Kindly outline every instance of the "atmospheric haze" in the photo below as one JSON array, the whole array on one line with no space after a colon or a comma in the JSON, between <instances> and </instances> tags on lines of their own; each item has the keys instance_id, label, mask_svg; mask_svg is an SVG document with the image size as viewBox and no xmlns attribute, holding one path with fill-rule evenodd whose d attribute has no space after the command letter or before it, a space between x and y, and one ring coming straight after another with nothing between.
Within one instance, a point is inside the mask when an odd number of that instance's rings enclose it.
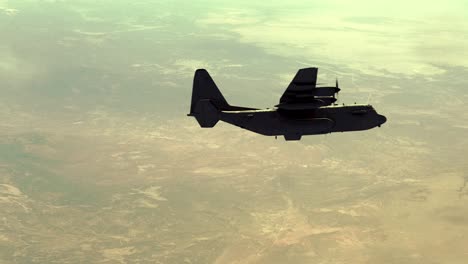
<instances>
[{"instance_id":1,"label":"atmospheric haze","mask_svg":"<svg viewBox=\"0 0 468 264\"><path fill-rule=\"evenodd\" d=\"M468 17L466 1L330 1L182 1L0 0L0 263L307 263L466 263L468 256L468 167L466 159L468 144L468 94ZM234 105L268 107L275 105L298 68L319 67L318 82L333 85L337 76L341 82L340 104L366 103L368 99L389 120L383 127L363 132L304 137L299 143L262 136L222 123L211 129L201 129L193 118L185 117L189 110L193 73L196 68L207 68L229 102Z\"/></svg>"}]
</instances>

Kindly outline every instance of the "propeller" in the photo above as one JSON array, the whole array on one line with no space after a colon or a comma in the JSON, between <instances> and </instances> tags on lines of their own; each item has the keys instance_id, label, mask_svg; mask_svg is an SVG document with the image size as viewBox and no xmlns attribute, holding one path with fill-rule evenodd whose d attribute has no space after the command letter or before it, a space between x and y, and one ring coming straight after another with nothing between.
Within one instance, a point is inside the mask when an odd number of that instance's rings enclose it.
<instances>
[{"instance_id":1,"label":"propeller","mask_svg":"<svg viewBox=\"0 0 468 264\"><path fill-rule=\"evenodd\" d=\"M337 99L338 102L339 100L339 93L341 90L339 87L338 78L336 78L335 88L337 89L336 96L336 98L334 93L333 97Z\"/></svg>"}]
</instances>

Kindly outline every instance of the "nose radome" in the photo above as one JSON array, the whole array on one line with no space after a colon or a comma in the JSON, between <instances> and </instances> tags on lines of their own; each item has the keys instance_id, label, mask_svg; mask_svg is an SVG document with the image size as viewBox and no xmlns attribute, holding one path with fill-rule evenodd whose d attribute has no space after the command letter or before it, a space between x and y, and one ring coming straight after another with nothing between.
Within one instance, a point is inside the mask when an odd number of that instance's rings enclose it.
<instances>
[{"instance_id":1,"label":"nose radome","mask_svg":"<svg viewBox=\"0 0 468 264\"><path fill-rule=\"evenodd\" d=\"M385 116L381 115L379 115L379 122L381 126L383 124L386 123L387 119Z\"/></svg>"}]
</instances>

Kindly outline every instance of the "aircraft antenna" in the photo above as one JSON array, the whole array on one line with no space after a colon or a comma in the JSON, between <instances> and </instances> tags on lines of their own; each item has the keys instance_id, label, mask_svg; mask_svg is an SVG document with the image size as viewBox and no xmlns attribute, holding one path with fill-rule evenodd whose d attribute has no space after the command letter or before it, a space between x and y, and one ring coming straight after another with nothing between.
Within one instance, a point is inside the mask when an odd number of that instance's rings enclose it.
<instances>
[{"instance_id":1,"label":"aircraft antenna","mask_svg":"<svg viewBox=\"0 0 468 264\"><path fill-rule=\"evenodd\" d=\"M372 93L369 93L369 95L367 101L367 105L371 104L370 103L371 97L372 97Z\"/></svg>"}]
</instances>

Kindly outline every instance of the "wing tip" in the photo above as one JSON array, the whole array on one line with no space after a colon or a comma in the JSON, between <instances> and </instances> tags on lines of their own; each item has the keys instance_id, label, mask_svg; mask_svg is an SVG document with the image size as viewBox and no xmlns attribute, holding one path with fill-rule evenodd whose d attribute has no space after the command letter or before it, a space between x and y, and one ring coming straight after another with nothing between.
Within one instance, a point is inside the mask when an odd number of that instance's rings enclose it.
<instances>
[{"instance_id":1,"label":"wing tip","mask_svg":"<svg viewBox=\"0 0 468 264\"><path fill-rule=\"evenodd\" d=\"M312 84L315 86L316 84L318 72L318 68L314 67L310 67L308 68L304 68L299 70L295 76L292 82L296 84Z\"/></svg>"}]
</instances>

